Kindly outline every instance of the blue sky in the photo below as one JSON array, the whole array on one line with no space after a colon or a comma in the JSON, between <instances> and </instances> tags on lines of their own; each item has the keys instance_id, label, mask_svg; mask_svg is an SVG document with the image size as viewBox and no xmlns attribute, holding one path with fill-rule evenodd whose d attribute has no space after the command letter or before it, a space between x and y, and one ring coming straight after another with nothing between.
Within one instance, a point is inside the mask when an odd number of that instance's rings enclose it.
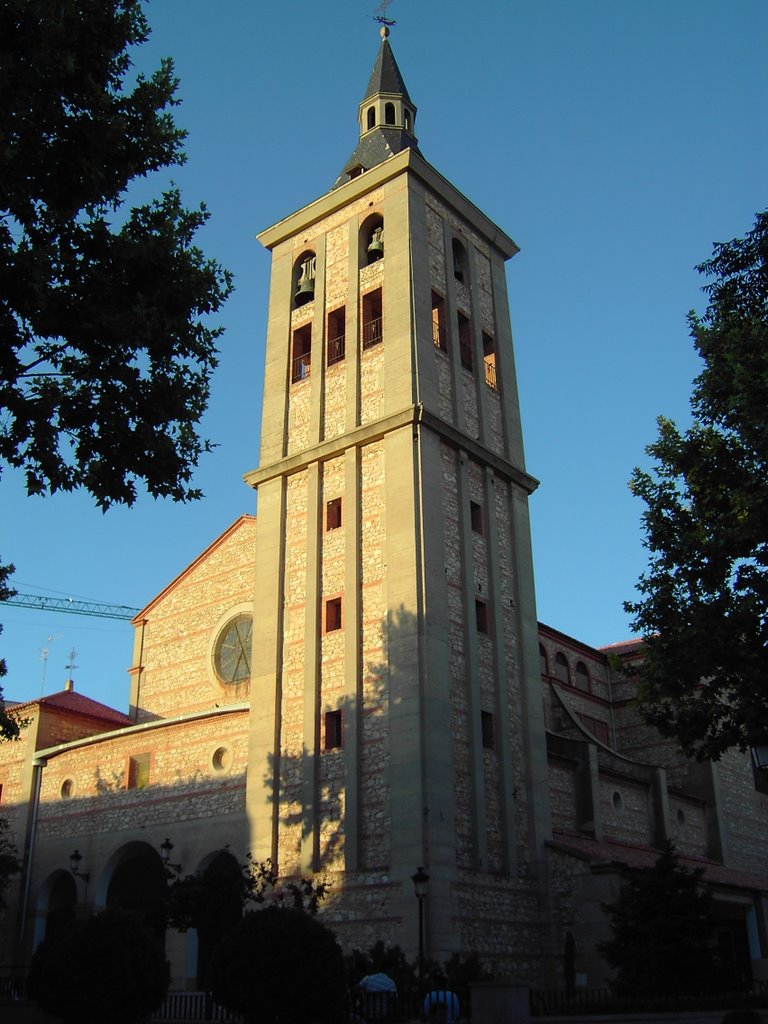
<instances>
[{"instance_id":1,"label":"blue sky","mask_svg":"<svg viewBox=\"0 0 768 1024\"><path fill-rule=\"evenodd\" d=\"M528 470L542 482L531 502L539 619L595 646L627 638L632 631L622 608L645 564L639 505L626 488L632 467L642 462L659 413L687 422L690 384L698 369L684 317L704 302L694 265L710 255L712 243L745 234L767 201L768 5L762 0L472 0L394 0L388 12L397 22L389 39L417 110L416 130L423 156L517 241L522 250L507 267ZM212 216L198 240L203 249L235 273L236 291L218 319L226 329L203 432L219 446L201 462L197 480L207 497L192 506L141 498L133 508L99 512L86 494L28 499L18 476L6 469L2 482L2 560L16 562L16 586L26 591L142 607L239 515L256 511L254 497L241 475L257 465L269 263L254 234L327 191L357 141L356 115L379 44L373 0L336 0L323 6L229 0L149 0L150 41L135 53L136 67L150 72L163 56L173 56L180 82L177 122L189 131L187 164L138 187L141 198L157 194L170 178L180 185L188 205L205 200ZM70 650L76 649L75 688L119 708L126 708L133 633L128 623L4 607L0 647L10 666L3 686L9 699L31 699L45 692L62 688Z\"/></svg>"}]
</instances>

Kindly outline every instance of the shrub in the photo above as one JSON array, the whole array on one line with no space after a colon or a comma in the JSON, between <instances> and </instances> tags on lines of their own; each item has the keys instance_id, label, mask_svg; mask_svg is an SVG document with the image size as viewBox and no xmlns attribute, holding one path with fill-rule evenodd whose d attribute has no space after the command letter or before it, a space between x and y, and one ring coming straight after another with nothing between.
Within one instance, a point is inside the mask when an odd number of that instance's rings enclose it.
<instances>
[{"instance_id":1,"label":"shrub","mask_svg":"<svg viewBox=\"0 0 768 1024\"><path fill-rule=\"evenodd\" d=\"M33 958L30 976L30 993L42 1009L70 1024L128 1024L149 1014L161 1004L169 985L169 970L164 951L155 935L133 917L108 911L95 917L76 923L62 935L41 945Z\"/></svg>"},{"instance_id":2,"label":"shrub","mask_svg":"<svg viewBox=\"0 0 768 1024\"><path fill-rule=\"evenodd\" d=\"M342 955L333 933L315 918L294 908L272 906L248 914L226 935L214 953L211 977L214 998L230 1010L242 1014L250 1024L272 1024L279 1019L296 1024L320 1023L337 1024L344 1012L345 984Z\"/></svg>"}]
</instances>

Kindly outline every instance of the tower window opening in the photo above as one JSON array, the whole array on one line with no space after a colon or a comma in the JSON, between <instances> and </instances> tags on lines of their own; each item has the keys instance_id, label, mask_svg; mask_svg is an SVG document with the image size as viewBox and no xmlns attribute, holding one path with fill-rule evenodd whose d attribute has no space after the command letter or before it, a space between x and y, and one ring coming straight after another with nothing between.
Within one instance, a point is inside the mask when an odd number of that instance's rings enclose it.
<instances>
[{"instance_id":1,"label":"tower window opening","mask_svg":"<svg viewBox=\"0 0 768 1024\"><path fill-rule=\"evenodd\" d=\"M465 247L458 239L454 238L452 242L454 269L454 276L457 281L466 284L468 281L467 266L467 255Z\"/></svg>"},{"instance_id":2,"label":"tower window opening","mask_svg":"<svg viewBox=\"0 0 768 1024\"><path fill-rule=\"evenodd\" d=\"M326 713L324 717L325 731L325 742L324 746L325 750L337 749L342 747L342 714L341 710L334 710Z\"/></svg>"},{"instance_id":3,"label":"tower window opening","mask_svg":"<svg viewBox=\"0 0 768 1024\"><path fill-rule=\"evenodd\" d=\"M442 296L433 291L432 294L432 334L434 345L442 351L447 351L447 341L445 325L445 302Z\"/></svg>"},{"instance_id":4,"label":"tower window opening","mask_svg":"<svg viewBox=\"0 0 768 1024\"><path fill-rule=\"evenodd\" d=\"M493 713L481 710L481 730L482 744L483 748L493 750L495 747L494 724Z\"/></svg>"},{"instance_id":5,"label":"tower window opening","mask_svg":"<svg viewBox=\"0 0 768 1024\"><path fill-rule=\"evenodd\" d=\"M576 688L585 692L590 692L590 687L589 674L586 665L581 661L576 663L575 678L575 682Z\"/></svg>"},{"instance_id":6,"label":"tower window opening","mask_svg":"<svg viewBox=\"0 0 768 1024\"><path fill-rule=\"evenodd\" d=\"M329 531L340 528L342 524L342 498L336 498L327 502L326 509L326 530Z\"/></svg>"},{"instance_id":7,"label":"tower window opening","mask_svg":"<svg viewBox=\"0 0 768 1024\"><path fill-rule=\"evenodd\" d=\"M395 125L395 105L391 102L387 102L385 105L385 124L390 125Z\"/></svg>"},{"instance_id":8,"label":"tower window opening","mask_svg":"<svg viewBox=\"0 0 768 1024\"><path fill-rule=\"evenodd\" d=\"M483 525L483 510L482 505L474 501L470 501L470 519L472 531L482 536L484 532Z\"/></svg>"},{"instance_id":9,"label":"tower window opening","mask_svg":"<svg viewBox=\"0 0 768 1024\"><path fill-rule=\"evenodd\" d=\"M325 606L325 631L330 632L342 629L342 601L341 596L327 600Z\"/></svg>"},{"instance_id":10,"label":"tower window opening","mask_svg":"<svg viewBox=\"0 0 768 1024\"><path fill-rule=\"evenodd\" d=\"M384 254L384 242L383 235L384 231L383 220L380 216L376 216L366 222L363 232L363 243L365 247L364 262L369 265L383 258Z\"/></svg>"},{"instance_id":11,"label":"tower window opening","mask_svg":"<svg viewBox=\"0 0 768 1024\"><path fill-rule=\"evenodd\" d=\"M473 367L472 346L472 337L471 324L469 318L460 312L458 314L458 330L461 365L467 370L472 371Z\"/></svg>"},{"instance_id":12,"label":"tower window opening","mask_svg":"<svg viewBox=\"0 0 768 1024\"><path fill-rule=\"evenodd\" d=\"M475 599L476 628L478 633L489 634L489 626L488 607L486 602L481 599Z\"/></svg>"},{"instance_id":13,"label":"tower window opening","mask_svg":"<svg viewBox=\"0 0 768 1024\"><path fill-rule=\"evenodd\" d=\"M488 332L482 332L483 352L485 375L485 382L492 390L497 390L496 364L495 353L495 344L494 339Z\"/></svg>"},{"instance_id":14,"label":"tower window opening","mask_svg":"<svg viewBox=\"0 0 768 1024\"><path fill-rule=\"evenodd\" d=\"M382 293L381 288L363 295L362 306L362 348L366 350L383 341L382 322Z\"/></svg>"},{"instance_id":15,"label":"tower window opening","mask_svg":"<svg viewBox=\"0 0 768 1024\"><path fill-rule=\"evenodd\" d=\"M293 337L291 382L296 383L308 378L310 374L311 358L311 323L295 330Z\"/></svg>"},{"instance_id":16,"label":"tower window opening","mask_svg":"<svg viewBox=\"0 0 768 1024\"><path fill-rule=\"evenodd\" d=\"M371 130L375 127L376 117L375 106L370 106L367 111L367 130Z\"/></svg>"},{"instance_id":17,"label":"tower window opening","mask_svg":"<svg viewBox=\"0 0 768 1024\"><path fill-rule=\"evenodd\" d=\"M547 655L544 646L539 642L539 654L540 672L541 676L545 678L549 676L549 668Z\"/></svg>"},{"instance_id":18,"label":"tower window opening","mask_svg":"<svg viewBox=\"0 0 768 1024\"><path fill-rule=\"evenodd\" d=\"M327 342L327 362L329 366L344 359L345 355L345 306L328 313Z\"/></svg>"},{"instance_id":19,"label":"tower window opening","mask_svg":"<svg viewBox=\"0 0 768 1024\"><path fill-rule=\"evenodd\" d=\"M564 655L560 652L557 652L555 659L555 677L558 681L567 685L571 685L570 675L568 663Z\"/></svg>"},{"instance_id":20,"label":"tower window opening","mask_svg":"<svg viewBox=\"0 0 768 1024\"><path fill-rule=\"evenodd\" d=\"M411 132L411 126L412 118L410 110L406 107L404 110L404 127L406 131Z\"/></svg>"},{"instance_id":21,"label":"tower window opening","mask_svg":"<svg viewBox=\"0 0 768 1024\"><path fill-rule=\"evenodd\" d=\"M297 308L315 299L316 258L315 253L306 253L297 261L294 273L295 277L294 303Z\"/></svg>"}]
</instances>

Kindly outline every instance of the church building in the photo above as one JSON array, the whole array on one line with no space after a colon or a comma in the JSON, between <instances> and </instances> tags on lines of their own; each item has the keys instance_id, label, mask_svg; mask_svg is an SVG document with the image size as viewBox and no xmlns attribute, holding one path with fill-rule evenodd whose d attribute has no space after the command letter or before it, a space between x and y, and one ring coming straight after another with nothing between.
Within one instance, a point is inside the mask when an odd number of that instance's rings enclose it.
<instances>
[{"instance_id":1,"label":"church building","mask_svg":"<svg viewBox=\"0 0 768 1024\"><path fill-rule=\"evenodd\" d=\"M519 251L514 241L428 163L417 145L417 115L383 27L380 48L358 112L359 140L330 191L258 234L272 256L260 456L244 480L258 493L257 517L240 517L137 615L127 717L68 689L14 709L30 721L18 743L0 746L0 812L10 820L24 867L4 918L4 962L26 963L36 945L75 916L116 904L160 921L167 876L204 871L224 858L270 860L281 877L311 877L331 884L320 913L345 949L396 942L415 958L420 931L413 876L429 876L423 905L427 956L437 961L475 952L503 976L538 987L563 986L566 948L572 949L578 985L604 985L608 972L595 947L608 931L600 901L612 900L630 870L651 865L669 838L715 894L722 958L737 984L768 976L768 778L738 751L716 764L692 763L640 721L622 665L643 655L639 641L597 650L537 622L528 502L538 483L525 466L505 265ZM199 985L199 936L166 930L174 988Z\"/></svg>"}]
</instances>

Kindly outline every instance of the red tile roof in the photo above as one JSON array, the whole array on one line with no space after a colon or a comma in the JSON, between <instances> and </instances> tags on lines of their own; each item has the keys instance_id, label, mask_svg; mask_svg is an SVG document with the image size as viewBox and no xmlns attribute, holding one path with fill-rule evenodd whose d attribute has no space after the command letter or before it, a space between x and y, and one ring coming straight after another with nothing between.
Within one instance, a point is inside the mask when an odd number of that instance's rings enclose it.
<instances>
[{"instance_id":1,"label":"red tile roof","mask_svg":"<svg viewBox=\"0 0 768 1024\"><path fill-rule=\"evenodd\" d=\"M653 866L661 853L657 849L610 840L598 841L582 834L561 830L553 830L552 847L590 861L593 865L604 864L637 868L648 868ZM678 851L678 857L681 864L690 869L704 868L704 878L707 882L743 889L768 891L768 876L758 876L735 870L711 860L683 854Z\"/></svg>"},{"instance_id":2,"label":"red tile roof","mask_svg":"<svg viewBox=\"0 0 768 1024\"><path fill-rule=\"evenodd\" d=\"M65 690L34 700L21 703L14 703L13 708L14 712L22 711L35 705L85 716L106 722L117 728L134 724L132 720L126 715L97 701L91 699L73 690Z\"/></svg>"}]
</instances>

